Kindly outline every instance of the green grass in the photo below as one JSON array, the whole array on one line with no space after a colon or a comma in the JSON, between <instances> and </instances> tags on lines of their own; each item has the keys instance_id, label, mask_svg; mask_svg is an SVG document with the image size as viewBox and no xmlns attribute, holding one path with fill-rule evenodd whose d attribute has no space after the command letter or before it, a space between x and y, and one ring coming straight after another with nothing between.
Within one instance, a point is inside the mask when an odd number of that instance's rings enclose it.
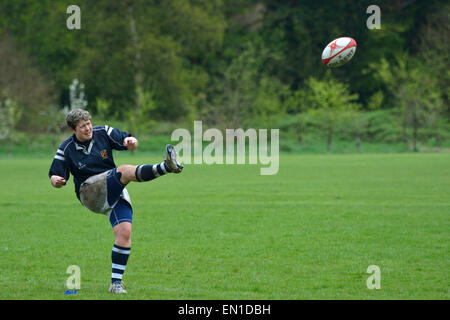
<instances>
[{"instance_id":1,"label":"green grass","mask_svg":"<svg viewBox=\"0 0 450 320\"><path fill-rule=\"evenodd\" d=\"M114 296L106 292L110 281L110 256L114 237L107 218L84 209L75 197L71 178L67 187L58 190L51 187L46 176L51 159L1 158L0 206L2 242L0 246L0 299L449 299L450 153L410 154L412 153L377 155L281 155L279 174L272 176L261 176L257 165L187 165L182 174L165 176L148 183L135 183L128 186L134 207L132 251L124 278L129 293L125 296ZM74 264L81 267L81 288L77 295L65 296L66 268ZM378 265L381 270L381 290L369 290L366 286L368 265ZM154 163L161 158L132 156L117 153L116 163Z\"/></svg>"}]
</instances>

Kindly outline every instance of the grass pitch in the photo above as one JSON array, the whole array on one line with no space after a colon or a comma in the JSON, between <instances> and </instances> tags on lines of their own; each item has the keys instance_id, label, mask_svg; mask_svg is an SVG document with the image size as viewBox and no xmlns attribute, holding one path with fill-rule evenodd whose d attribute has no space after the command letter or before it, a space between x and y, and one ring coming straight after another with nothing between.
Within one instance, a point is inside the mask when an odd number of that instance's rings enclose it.
<instances>
[{"instance_id":1,"label":"grass pitch","mask_svg":"<svg viewBox=\"0 0 450 320\"><path fill-rule=\"evenodd\" d=\"M110 258L114 237L107 218L84 209L75 197L72 178L64 189L52 189L47 177L48 168L52 159L1 159L0 206L2 242L0 246L0 299L449 299L450 154L388 154L384 155L281 155L279 174L272 176L261 176L257 165L187 165L182 174L161 177L151 182L130 184L128 188L134 205L132 249L124 279L129 293L125 296L117 296L107 293L111 271ZM81 270L81 288L76 295L64 295L69 265L78 265ZM156 163L162 157L116 154L116 164ZM369 265L378 265L381 271L381 289L368 290L366 283Z\"/></svg>"}]
</instances>

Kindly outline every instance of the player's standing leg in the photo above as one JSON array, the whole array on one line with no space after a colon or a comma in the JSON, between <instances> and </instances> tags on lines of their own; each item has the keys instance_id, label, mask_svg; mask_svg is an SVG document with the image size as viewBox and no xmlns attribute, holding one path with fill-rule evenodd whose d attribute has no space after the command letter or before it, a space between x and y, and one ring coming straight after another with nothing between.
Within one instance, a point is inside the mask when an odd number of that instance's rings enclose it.
<instances>
[{"instance_id":1,"label":"player's standing leg","mask_svg":"<svg viewBox=\"0 0 450 320\"><path fill-rule=\"evenodd\" d=\"M131 205L120 198L110 215L110 221L113 226L116 239L113 247L111 256L112 264L111 284L109 291L115 293L126 293L122 279L131 250L132 211ZM183 166L177 160L177 155L175 149L170 145L166 145L166 157L164 161L158 164L150 165L140 165L136 166L130 165L123 165L118 167L116 171L118 180L111 176L112 182L110 189L114 193L113 197L117 197L123 189L129 182L134 181L143 182L152 180L169 172L178 173L182 172Z\"/></svg>"},{"instance_id":2,"label":"player's standing leg","mask_svg":"<svg viewBox=\"0 0 450 320\"><path fill-rule=\"evenodd\" d=\"M125 199L120 198L109 215L110 222L113 227L113 231L116 238L112 249L111 258L112 265L111 284L109 291L117 294L126 293L122 279L124 273L126 268L131 249L132 212L132 207Z\"/></svg>"}]
</instances>

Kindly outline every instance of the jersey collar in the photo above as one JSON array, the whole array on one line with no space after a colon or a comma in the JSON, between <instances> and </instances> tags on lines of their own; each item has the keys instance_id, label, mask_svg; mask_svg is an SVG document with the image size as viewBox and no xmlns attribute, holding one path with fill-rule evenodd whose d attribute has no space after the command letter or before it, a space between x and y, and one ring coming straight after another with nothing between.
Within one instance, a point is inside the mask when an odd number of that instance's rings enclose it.
<instances>
[{"instance_id":1,"label":"jersey collar","mask_svg":"<svg viewBox=\"0 0 450 320\"><path fill-rule=\"evenodd\" d=\"M75 133L72 137L74 143L77 151L81 151L86 154L89 155L95 142L93 138L91 139L89 144L87 147L82 144L81 143L77 138L76 139Z\"/></svg>"}]
</instances>

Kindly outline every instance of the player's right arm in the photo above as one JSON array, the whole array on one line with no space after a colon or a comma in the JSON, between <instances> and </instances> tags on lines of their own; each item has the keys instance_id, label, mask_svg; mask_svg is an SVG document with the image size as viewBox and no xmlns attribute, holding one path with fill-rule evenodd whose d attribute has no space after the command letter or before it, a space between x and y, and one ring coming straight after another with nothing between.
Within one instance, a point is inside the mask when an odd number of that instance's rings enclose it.
<instances>
[{"instance_id":1,"label":"player's right arm","mask_svg":"<svg viewBox=\"0 0 450 320\"><path fill-rule=\"evenodd\" d=\"M60 188L66 185L68 179L70 175L67 163L66 156L64 151L67 144L66 141L59 147L53 160L49 171L49 175L50 181L53 187Z\"/></svg>"},{"instance_id":2,"label":"player's right arm","mask_svg":"<svg viewBox=\"0 0 450 320\"><path fill-rule=\"evenodd\" d=\"M66 185L66 181L63 177L56 175L52 175L50 178L51 183L53 187L58 188L60 188Z\"/></svg>"}]
</instances>

